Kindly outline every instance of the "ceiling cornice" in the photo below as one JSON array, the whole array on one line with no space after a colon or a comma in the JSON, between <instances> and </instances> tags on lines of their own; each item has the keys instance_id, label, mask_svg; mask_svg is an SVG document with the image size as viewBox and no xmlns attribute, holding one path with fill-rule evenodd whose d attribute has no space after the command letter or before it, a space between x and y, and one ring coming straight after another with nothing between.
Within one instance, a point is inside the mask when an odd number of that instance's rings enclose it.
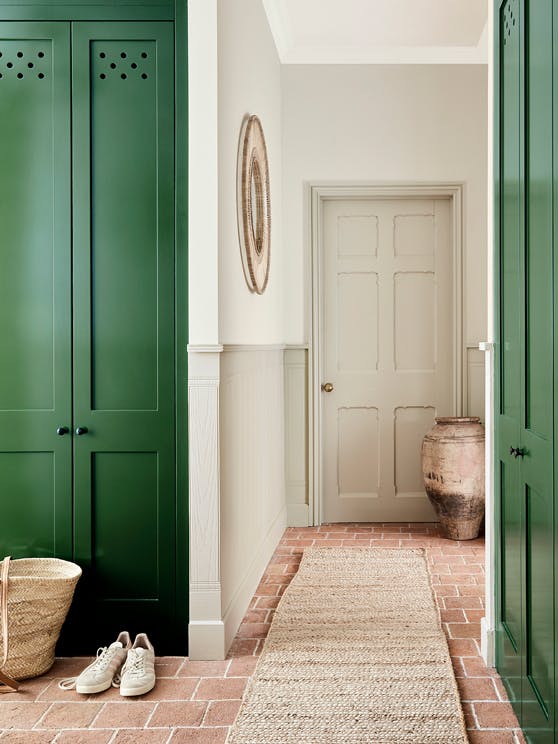
<instances>
[{"instance_id":1,"label":"ceiling cornice","mask_svg":"<svg viewBox=\"0 0 558 744\"><path fill-rule=\"evenodd\" d=\"M301 64L370 65L488 65L488 21L485 25L476 46L367 46L345 45L341 46L327 45L297 45L294 41L294 37L288 16L282 3L275 0L262 0L281 64L290 65Z\"/></svg>"}]
</instances>

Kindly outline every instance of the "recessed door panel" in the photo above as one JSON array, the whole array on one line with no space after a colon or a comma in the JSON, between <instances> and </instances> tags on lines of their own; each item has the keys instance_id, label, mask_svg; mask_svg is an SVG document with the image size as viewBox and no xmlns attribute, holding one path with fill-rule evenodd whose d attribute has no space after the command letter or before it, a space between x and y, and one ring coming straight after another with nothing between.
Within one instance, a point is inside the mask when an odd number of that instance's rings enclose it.
<instances>
[{"instance_id":1,"label":"recessed door panel","mask_svg":"<svg viewBox=\"0 0 558 744\"><path fill-rule=\"evenodd\" d=\"M169 632L174 614L175 543L174 368L174 101L172 23L88 24L73 25L74 299L74 422L84 433L74 437L76 555L86 568L82 605L106 621L94 637L112 637L121 627L144 628L162 651L174 642Z\"/></svg>"},{"instance_id":2,"label":"recessed door panel","mask_svg":"<svg viewBox=\"0 0 558 744\"><path fill-rule=\"evenodd\" d=\"M33 555L70 557L72 548L71 525L71 437L57 434L57 428L71 425L70 208L70 144L69 31L67 24L27 23L0 23L0 336L3 342L0 357L0 492L3 500L0 553L16 557Z\"/></svg>"}]
</instances>

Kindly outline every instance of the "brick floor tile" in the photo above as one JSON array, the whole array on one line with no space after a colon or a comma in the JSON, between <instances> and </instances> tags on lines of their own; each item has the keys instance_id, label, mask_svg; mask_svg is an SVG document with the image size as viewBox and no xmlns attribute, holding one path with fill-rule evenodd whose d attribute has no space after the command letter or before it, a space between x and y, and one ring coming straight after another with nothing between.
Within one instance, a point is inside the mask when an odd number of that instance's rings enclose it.
<instances>
[{"instance_id":1,"label":"brick floor tile","mask_svg":"<svg viewBox=\"0 0 558 744\"><path fill-rule=\"evenodd\" d=\"M230 663L229 661L197 661L186 659L181 666L177 674L178 677L223 677Z\"/></svg>"},{"instance_id":2,"label":"brick floor tile","mask_svg":"<svg viewBox=\"0 0 558 744\"><path fill-rule=\"evenodd\" d=\"M257 597L257 608L268 609L275 609L280 601L280 597Z\"/></svg>"},{"instance_id":3,"label":"brick floor tile","mask_svg":"<svg viewBox=\"0 0 558 744\"><path fill-rule=\"evenodd\" d=\"M448 643L451 656L458 656L465 657L469 656L476 657L478 656L478 650L473 640L467 639L453 639L449 638Z\"/></svg>"},{"instance_id":4,"label":"brick floor tile","mask_svg":"<svg viewBox=\"0 0 558 744\"><path fill-rule=\"evenodd\" d=\"M451 637L455 639L466 639L471 638L476 639L480 638L480 623L448 623L448 627Z\"/></svg>"},{"instance_id":5,"label":"brick floor tile","mask_svg":"<svg viewBox=\"0 0 558 744\"><path fill-rule=\"evenodd\" d=\"M496 689L491 678L478 678L462 677L457 679L460 694L462 701L499 701Z\"/></svg>"},{"instance_id":6,"label":"brick floor tile","mask_svg":"<svg viewBox=\"0 0 558 744\"><path fill-rule=\"evenodd\" d=\"M134 700L131 702L107 702L92 724L92 728L113 728L134 727L143 728L151 715L155 707L155 702L143 702L143 696L142 701Z\"/></svg>"},{"instance_id":7,"label":"brick floor tile","mask_svg":"<svg viewBox=\"0 0 558 744\"><path fill-rule=\"evenodd\" d=\"M269 623L260 623L242 622L237 633L237 637L242 638L264 638L267 636L269 629Z\"/></svg>"},{"instance_id":8,"label":"brick floor tile","mask_svg":"<svg viewBox=\"0 0 558 744\"><path fill-rule=\"evenodd\" d=\"M240 699L244 691L246 684L246 679L242 678L228 678L224 679L202 679L193 697L197 700L211 700Z\"/></svg>"},{"instance_id":9,"label":"brick floor tile","mask_svg":"<svg viewBox=\"0 0 558 744\"><path fill-rule=\"evenodd\" d=\"M164 729L141 730L135 729L121 729L117 732L115 737L110 744L165 744L169 737L169 732L166 728Z\"/></svg>"},{"instance_id":10,"label":"brick floor tile","mask_svg":"<svg viewBox=\"0 0 558 744\"><path fill-rule=\"evenodd\" d=\"M445 600L445 605L447 609L455 609L459 608L467 610L468 609L482 609L481 604L481 600L479 596L448 596Z\"/></svg>"},{"instance_id":11,"label":"brick floor tile","mask_svg":"<svg viewBox=\"0 0 558 744\"><path fill-rule=\"evenodd\" d=\"M32 728L34 725L48 709L49 705L44 703L18 702L10 700L9 701L0 703L0 716L1 728L6 729L21 729Z\"/></svg>"},{"instance_id":12,"label":"brick floor tile","mask_svg":"<svg viewBox=\"0 0 558 744\"><path fill-rule=\"evenodd\" d=\"M174 677L183 664L184 660L184 657L158 657L155 661L155 672L158 677Z\"/></svg>"},{"instance_id":13,"label":"brick floor tile","mask_svg":"<svg viewBox=\"0 0 558 744\"><path fill-rule=\"evenodd\" d=\"M52 744L58 732L42 732L20 731L7 731L0 735L0 742L3 744Z\"/></svg>"},{"instance_id":14,"label":"brick floor tile","mask_svg":"<svg viewBox=\"0 0 558 744\"><path fill-rule=\"evenodd\" d=\"M258 641L252 639L236 638L233 642L230 649L229 648L228 658L236 656L242 656L254 654L258 646Z\"/></svg>"},{"instance_id":15,"label":"brick floor tile","mask_svg":"<svg viewBox=\"0 0 558 744\"><path fill-rule=\"evenodd\" d=\"M40 694L37 699L37 701L44 702L66 702L71 703L87 701L91 697L88 695L82 695L77 693L75 689L69 690L63 690L58 687L59 679L55 679L50 681L49 684Z\"/></svg>"},{"instance_id":16,"label":"brick floor tile","mask_svg":"<svg viewBox=\"0 0 558 744\"><path fill-rule=\"evenodd\" d=\"M494 731L468 730L469 744L514 744L515 742L513 731Z\"/></svg>"},{"instance_id":17,"label":"brick floor tile","mask_svg":"<svg viewBox=\"0 0 558 744\"><path fill-rule=\"evenodd\" d=\"M228 677L248 677L254 672L258 659L253 656L246 656L233 659L232 660L226 675Z\"/></svg>"},{"instance_id":18,"label":"brick floor tile","mask_svg":"<svg viewBox=\"0 0 558 744\"><path fill-rule=\"evenodd\" d=\"M471 729L478 728L476 719L474 714L473 707L472 703L462 703L462 708L465 722L467 729Z\"/></svg>"},{"instance_id":19,"label":"brick floor tile","mask_svg":"<svg viewBox=\"0 0 558 744\"><path fill-rule=\"evenodd\" d=\"M452 622L468 622L464 612L460 609L447 609L441 611L440 615L442 621L447 623Z\"/></svg>"},{"instance_id":20,"label":"brick floor tile","mask_svg":"<svg viewBox=\"0 0 558 744\"><path fill-rule=\"evenodd\" d=\"M196 702L164 702L158 703L155 711L148 724L148 727L165 727L188 726L199 726L204 716L207 706L206 702L194 701Z\"/></svg>"},{"instance_id":21,"label":"brick floor tile","mask_svg":"<svg viewBox=\"0 0 558 744\"><path fill-rule=\"evenodd\" d=\"M267 609L254 609L247 612L244 617L243 623L265 623L267 615Z\"/></svg>"},{"instance_id":22,"label":"brick floor tile","mask_svg":"<svg viewBox=\"0 0 558 744\"><path fill-rule=\"evenodd\" d=\"M162 678L158 679L154 689L141 697L141 701L182 700L190 700L199 682L199 678L183 677L180 678Z\"/></svg>"},{"instance_id":23,"label":"brick floor tile","mask_svg":"<svg viewBox=\"0 0 558 744\"><path fill-rule=\"evenodd\" d=\"M514 728L518 726L517 719L510 704L505 702L480 702L474 704L475 713L477 717L479 724L482 728Z\"/></svg>"},{"instance_id":24,"label":"brick floor tile","mask_svg":"<svg viewBox=\"0 0 558 744\"><path fill-rule=\"evenodd\" d=\"M56 740L56 744L108 744L114 734L114 730L99 731L85 730L71 730L62 731Z\"/></svg>"},{"instance_id":25,"label":"brick floor tile","mask_svg":"<svg viewBox=\"0 0 558 744\"><path fill-rule=\"evenodd\" d=\"M177 729L173 734L169 744L224 744L227 736L228 728L185 728Z\"/></svg>"},{"instance_id":26,"label":"brick floor tile","mask_svg":"<svg viewBox=\"0 0 558 744\"><path fill-rule=\"evenodd\" d=\"M498 675L495 669L487 667L486 666L482 658L477 656L478 657L464 657L462 661L466 676L479 677L494 676Z\"/></svg>"},{"instance_id":27,"label":"brick floor tile","mask_svg":"<svg viewBox=\"0 0 558 744\"><path fill-rule=\"evenodd\" d=\"M37 678L22 681L17 692L12 692L2 693L0 700L0 703L4 703L10 700L13 700L19 702L34 702L40 695L43 691L47 689L52 682L52 679L47 677L42 676Z\"/></svg>"},{"instance_id":28,"label":"brick floor tile","mask_svg":"<svg viewBox=\"0 0 558 744\"><path fill-rule=\"evenodd\" d=\"M45 715L37 726L37 728L59 729L74 728L85 728L90 725L101 709L103 704L90 702L60 703L54 702Z\"/></svg>"},{"instance_id":29,"label":"brick floor tile","mask_svg":"<svg viewBox=\"0 0 558 744\"><path fill-rule=\"evenodd\" d=\"M221 701L214 701L210 703L203 722L204 726L228 726L233 724L241 704L241 700L223 700Z\"/></svg>"},{"instance_id":30,"label":"brick floor tile","mask_svg":"<svg viewBox=\"0 0 558 744\"><path fill-rule=\"evenodd\" d=\"M468 609L464 611L466 616L466 621L470 623L480 622L485 615L485 609Z\"/></svg>"},{"instance_id":31,"label":"brick floor tile","mask_svg":"<svg viewBox=\"0 0 558 744\"><path fill-rule=\"evenodd\" d=\"M61 678L75 676L79 674L94 658L90 656L88 657L60 657L56 659L54 665L44 676Z\"/></svg>"}]
</instances>

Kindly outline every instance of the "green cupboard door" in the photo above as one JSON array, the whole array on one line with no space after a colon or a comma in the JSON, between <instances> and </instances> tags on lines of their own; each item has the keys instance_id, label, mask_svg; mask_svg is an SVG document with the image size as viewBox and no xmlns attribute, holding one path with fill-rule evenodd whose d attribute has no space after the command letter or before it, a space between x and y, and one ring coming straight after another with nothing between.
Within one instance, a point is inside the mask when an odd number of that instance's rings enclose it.
<instances>
[{"instance_id":1,"label":"green cupboard door","mask_svg":"<svg viewBox=\"0 0 558 744\"><path fill-rule=\"evenodd\" d=\"M523 659L523 543L524 509L520 478L520 461L510 454L510 446L519 447L521 419L521 325L522 311L521 264L524 247L522 236L523 227L522 186L523 170L522 166L523 136L521 124L522 98L521 92L522 80L521 70L522 52L521 34L522 22L518 0L507 0L500 6L497 20L499 27L500 120L499 225L499 374L496 418L497 440L496 465L500 488L500 562L497 641L498 666L517 714L521 715Z\"/></svg>"},{"instance_id":2,"label":"green cupboard door","mask_svg":"<svg viewBox=\"0 0 558 744\"><path fill-rule=\"evenodd\" d=\"M0 555L72 557L71 438L68 432L57 436L58 427L71 427L70 209L70 117L69 24L15 23L0 23L0 337L3 343L0 358L0 487L1 509Z\"/></svg>"},{"instance_id":3,"label":"green cupboard door","mask_svg":"<svg viewBox=\"0 0 558 744\"><path fill-rule=\"evenodd\" d=\"M110 642L122 628L147 632L160 653L185 652L181 637L175 632L176 604L175 589L176 543L174 327L174 100L173 23L134 23L75 23L72 32L73 58L72 104L73 108L74 304L74 450L75 556L87 570L80 603L95 620L87 645Z\"/></svg>"},{"instance_id":4,"label":"green cupboard door","mask_svg":"<svg viewBox=\"0 0 558 744\"><path fill-rule=\"evenodd\" d=\"M520 460L521 490L524 503L525 554L524 577L524 669L522 726L529 740L535 744L549 744L554 741L554 600L553 427L553 362L553 189L552 154L553 132L552 91L552 44L553 0L537 0L526 4L525 95L526 158L525 197L525 259L523 267L524 307L524 368L522 378L522 420L521 445L524 455Z\"/></svg>"}]
</instances>

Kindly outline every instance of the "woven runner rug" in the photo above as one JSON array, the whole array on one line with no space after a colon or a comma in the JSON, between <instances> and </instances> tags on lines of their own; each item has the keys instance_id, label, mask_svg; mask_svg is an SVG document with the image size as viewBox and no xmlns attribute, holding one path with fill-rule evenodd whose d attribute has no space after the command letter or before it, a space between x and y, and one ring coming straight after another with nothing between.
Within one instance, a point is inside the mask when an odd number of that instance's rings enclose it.
<instances>
[{"instance_id":1,"label":"woven runner rug","mask_svg":"<svg viewBox=\"0 0 558 744\"><path fill-rule=\"evenodd\" d=\"M424 551L357 548L306 548L299 570L280 602L253 677L247 689L239 714L226 742L230 744L466 744L467 738L455 678L429 579Z\"/></svg>"}]
</instances>

